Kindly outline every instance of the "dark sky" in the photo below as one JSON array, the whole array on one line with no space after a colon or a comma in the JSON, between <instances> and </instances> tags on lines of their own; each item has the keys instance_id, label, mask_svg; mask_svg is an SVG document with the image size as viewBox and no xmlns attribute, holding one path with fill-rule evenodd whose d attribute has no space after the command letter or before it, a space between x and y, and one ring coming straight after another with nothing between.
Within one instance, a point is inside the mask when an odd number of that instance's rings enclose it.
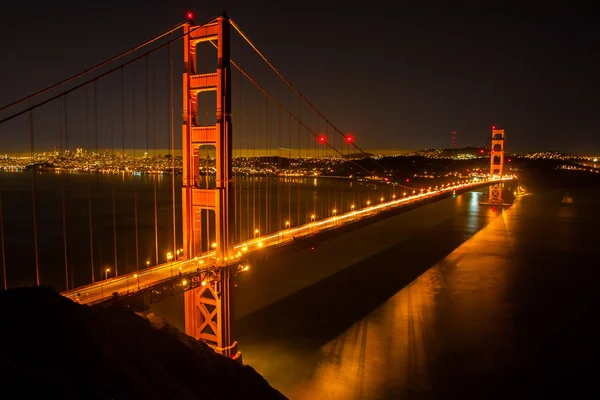
<instances>
[{"instance_id":1,"label":"dark sky","mask_svg":"<svg viewBox=\"0 0 600 400\"><path fill-rule=\"evenodd\" d=\"M439 5L431 2L390 2L386 8L382 2L318 1L199 1L113 0L76 2L75 1L12 1L0 11L0 52L0 104L7 103L93 65L150 37L183 19L187 10L194 11L196 23L226 10L290 80L340 129L355 133L357 142L367 149L412 149L450 146L452 130L458 131L458 146L485 145L492 124L506 129L507 149L516 151L555 150L575 154L600 154L600 138L597 127L600 114L600 91L597 16L592 4L588 9L572 6L573 2L562 2L555 8L475 3L470 6Z\"/></svg>"}]
</instances>

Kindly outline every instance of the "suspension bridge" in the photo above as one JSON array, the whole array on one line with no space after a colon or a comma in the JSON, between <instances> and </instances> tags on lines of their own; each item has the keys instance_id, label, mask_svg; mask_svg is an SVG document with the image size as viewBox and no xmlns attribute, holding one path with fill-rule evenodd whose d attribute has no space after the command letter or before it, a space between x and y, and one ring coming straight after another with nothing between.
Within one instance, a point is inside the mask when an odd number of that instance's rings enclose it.
<instances>
[{"instance_id":1,"label":"suspension bridge","mask_svg":"<svg viewBox=\"0 0 600 400\"><path fill-rule=\"evenodd\" d=\"M502 182L511 178L503 175L504 131L493 129L495 157L491 157L491 173L484 176L450 175L428 186L416 184L408 172L402 173L364 152L353 135L339 130L266 57L234 21L224 14L197 25L189 14L187 20L110 59L69 78L0 108L0 150L7 150L0 160L0 169L10 173L0 175L0 227L3 288L43 283L57 288L65 296L83 304L118 302L137 309L171 294L184 292L186 333L210 344L217 351L232 358L239 354L232 330L231 292L235 275L249 270L253 261L269 248L298 243L311 246L305 239L404 206L413 205L491 184L489 205L502 205Z\"/></svg>"}]
</instances>

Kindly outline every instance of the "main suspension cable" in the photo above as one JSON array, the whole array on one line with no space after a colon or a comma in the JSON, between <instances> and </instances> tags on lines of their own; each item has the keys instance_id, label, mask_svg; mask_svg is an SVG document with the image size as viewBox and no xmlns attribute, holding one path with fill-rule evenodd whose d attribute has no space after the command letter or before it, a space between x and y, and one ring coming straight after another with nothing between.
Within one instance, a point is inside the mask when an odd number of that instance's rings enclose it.
<instances>
[{"instance_id":1,"label":"main suspension cable","mask_svg":"<svg viewBox=\"0 0 600 400\"><path fill-rule=\"evenodd\" d=\"M159 46L144 53L126 62L89 80L83 83L73 87L61 93L34 105L30 105L27 109L17 112L1 120L0 119L0 124L2 124L17 117L27 113L43 105L53 101L67 94L86 86L91 83L99 80L122 68L135 62L150 54L152 54L165 47L168 46L196 30L214 21L216 17L213 18L201 25L193 27L186 33L180 35ZM88 73L86 71L79 76L86 74Z\"/></svg>"},{"instance_id":2,"label":"main suspension cable","mask_svg":"<svg viewBox=\"0 0 600 400\"><path fill-rule=\"evenodd\" d=\"M0 112L7 109L38 96L51 90L83 76L113 62L138 50L162 38L172 32L180 28L188 22L182 22L153 38L128 50L97 65L84 71L52 85L44 89L26 96L18 100L4 106L0 107Z\"/></svg>"},{"instance_id":3,"label":"main suspension cable","mask_svg":"<svg viewBox=\"0 0 600 400\"><path fill-rule=\"evenodd\" d=\"M341 135L346 141L348 137L321 113L298 89L276 68L245 34L233 20L230 20L231 25L259 56L291 89L315 111L316 111L321 118L334 129L334 131ZM366 154L364 150L357 145L353 140L351 144L360 153ZM375 159L370 159L376 164L385 170L387 170L384 166ZM401 185L397 185L409 189L413 189L415 188ZM336 152L338 151L334 148Z\"/></svg>"},{"instance_id":4,"label":"main suspension cable","mask_svg":"<svg viewBox=\"0 0 600 400\"><path fill-rule=\"evenodd\" d=\"M289 110L269 93L255 80L251 77L236 63L232 60L230 60L231 64L237 69L265 95L269 99L279 107L285 111L298 123L307 130L307 132L311 133L314 137L319 138L319 134L313 130L297 117ZM343 157L343 152L335 148L329 143L325 142L324 144L335 152L339 154ZM371 172L370 170L353 160L349 160L354 164L367 172ZM317 121L319 121L322 116L317 110ZM415 189L411 187L407 187L405 188ZM399 185L397 185L403 187L405 186ZM215 45L212 41L210 42Z\"/></svg>"}]
</instances>

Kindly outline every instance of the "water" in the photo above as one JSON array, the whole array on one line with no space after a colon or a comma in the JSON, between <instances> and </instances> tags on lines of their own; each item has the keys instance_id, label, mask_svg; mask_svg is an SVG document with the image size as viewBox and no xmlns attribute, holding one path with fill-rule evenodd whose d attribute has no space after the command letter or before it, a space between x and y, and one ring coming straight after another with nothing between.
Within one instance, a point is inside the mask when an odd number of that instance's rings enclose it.
<instances>
[{"instance_id":1,"label":"water","mask_svg":"<svg viewBox=\"0 0 600 400\"><path fill-rule=\"evenodd\" d=\"M598 329L596 325L600 249L597 245L597 233L600 226L599 189L569 190L575 202L569 205L561 205L564 190L533 194L524 197L510 209L494 211L477 205L480 194L472 193L449 199L376 223L366 231L345 235L321 246L352 249L354 261L313 284L307 276L307 284L269 306L242 316L239 322L239 341L243 344L244 360L265 376L270 383L292 399L550 398L561 394L576 398L599 391L594 387ZM279 270L271 269L272 281L283 280L299 268L281 264ZM357 241L366 249L379 245L377 252L357 250ZM253 287L239 293L242 298L250 298L249 292L260 288ZM330 268L328 260L318 268Z\"/></svg>"},{"instance_id":2,"label":"water","mask_svg":"<svg viewBox=\"0 0 600 400\"><path fill-rule=\"evenodd\" d=\"M503 211L478 206L481 194L469 193L409 211L320 243L316 250L301 251L241 277L236 296L240 345L246 361L291 399L549 398L558 395L577 398L597 392L594 372L597 355L596 306L599 302L597 233L600 226L599 189L569 189L574 204L561 205L565 191L536 192L523 198L513 207ZM99 176L73 175L69 177L69 236L74 259L81 256L81 281L89 280L88 190L92 188L94 238L102 238L102 260L112 257L112 186L117 188L118 248L119 264L132 270L133 210L133 182L137 182L139 221L140 259L153 253L154 181L146 177ZM0 176L5 202L5 222L8 262L18 270L9 274L10 282L32 284L33 269L31 243L30 174L13 174ZM60 286L63 272L61 217L60 175L36 175L39 201L40 255L55 248L55 257L41 257L42 279L54 277ZM161 254L172 239L170 176L156 180ZM296 182L301 191L302 213L312 212L310 205L313 198L337 198L339 181L319 181L316 187L312 181ZM359 203L379 195L383 188L354 188ZM341 198L325 202L327 208L342 203ZM272 230L280 223L272 217ZM243 185L249 194L252 182ZM278 182L270 183L273 194Z\"/></svg>"},{"instance_id":3,"label":"water","mask_svg":"<svg viewBox=\"0 0 600 400\"><path fill-rule=\"evenodd\" d=\"M8 286L12 287L35 284L35 253L32 190L35 186L38 254L41 283L65 290L67 278L71 287L90 283L93 275L95 280L104 279L104 270L110 267L110 275L114 274L115 264L120 274L137 270L166 260L166 254L182 246L181 209L181 176L175 175L175 196L173 200L171 175L147 175L73 174L0 172L0 189L3 199L2 211L4 226ZM344 179L326 178L268 178L235 177L233 224L236 242L252 238L256 229L263 235L285 229L287 221L293 227L310 221L313 214L316 220L337 213L347 212L354 203L356 209L366 206L366 201L379 202L381 197L390 200L393 194L401 196L401 189L388 184L363 183ZM211 212L207 224L205 214L203 225L203 249L207 249L214 240L214 216ZM65 212L65 232L63 232L63 197ZM175 214L175 233L173 229L173 203ZM65 252L68 266L65 271Z\"/></svg>"}]
</instances>

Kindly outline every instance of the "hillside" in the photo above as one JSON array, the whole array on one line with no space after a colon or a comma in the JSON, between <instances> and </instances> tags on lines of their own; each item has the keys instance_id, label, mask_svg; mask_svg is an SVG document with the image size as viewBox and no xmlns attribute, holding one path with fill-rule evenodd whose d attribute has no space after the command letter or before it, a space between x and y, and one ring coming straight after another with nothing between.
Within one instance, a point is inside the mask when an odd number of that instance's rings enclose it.
<instances>
[{"instance_id":1,"label":"hillside","mask_svg":"<svg viewBox=\"0 0 600 400\"><path fill-rule=\"evenodd\" d=\"M3 398L116 399L254 399L286 399L274 389L253 369L216 354L206 345L189 337L167 324L153 323L122 307L90 307L76 304L45 287L15 289L0 292L0 314L3 318L0 333L0 383Z\"/></svg>"}]
</instances>

